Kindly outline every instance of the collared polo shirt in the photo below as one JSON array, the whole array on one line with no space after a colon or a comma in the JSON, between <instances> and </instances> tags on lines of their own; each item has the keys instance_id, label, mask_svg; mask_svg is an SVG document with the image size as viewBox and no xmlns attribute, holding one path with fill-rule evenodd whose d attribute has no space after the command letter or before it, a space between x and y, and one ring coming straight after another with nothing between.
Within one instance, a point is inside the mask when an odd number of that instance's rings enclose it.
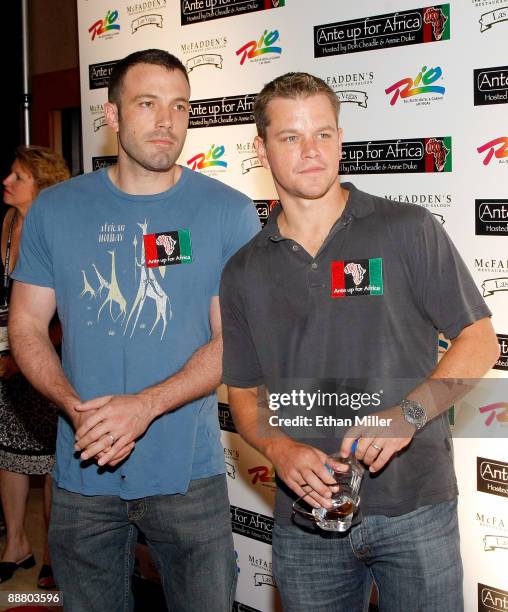
<instances>
[{"instance_id":1,"label":"collared polo shirt","mask_svg":"<svg viewBox=\"0 0 508 612\"><path fill-rule=\"evenodd\" d=\"M297 387L317 389L324 384L351 391L378 392L383 399L379 407L371 405L365 414L395 405L432 372L437 362L438 334L441 330L447 338L454 339L463 328L490 313L463 261L445 231L432 214L422 207L398 203L362 192L349 183L343 183L349 194L346 207L315 257L310 256L302 246L279 233L276 209L264 229L229 261L222 276L221 301L224 344L223 381L228 385L244 388L266 385L270 391ZM447 415L442 415L417 434L407 449L392 460L384 470L374 476L367 473L362 486L362 509L365 514L401 515L423 506L453 498L457 493ZM338 451L341 437L332 428L327 436L309 437L306 427L287 432L328 452ZM276 519L283 521L289 520L289 507L295 496L280 485L276 505ZM349 404L337 411L344 417L351 417L354 411ZM285 407L285 414L298 413L295 405Z\"/></svg>"}]
</instances>

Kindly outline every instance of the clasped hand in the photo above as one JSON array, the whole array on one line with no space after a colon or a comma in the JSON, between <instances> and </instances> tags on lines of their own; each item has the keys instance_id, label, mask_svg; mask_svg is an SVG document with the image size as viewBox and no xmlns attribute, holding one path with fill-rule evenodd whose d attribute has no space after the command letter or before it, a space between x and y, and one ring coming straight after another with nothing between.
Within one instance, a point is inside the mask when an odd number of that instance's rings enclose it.
<instances>
[{"instance_id":1,"label":"clasped hand","mask_svg":"<svg viewBox=\"0 0 508 612\"><path fill-rule=\"evenodd\" d=\"M76 442L74 449L79 452L82 460L95 458L99 466L115 466L129 456L135 446L135 441L146 431L152 420L150 403L147 398L140 395L110 395L96 398L79 404L74 407L75 412L74 424L76 432L75 437Z\"/></svg>"}]
</instances>

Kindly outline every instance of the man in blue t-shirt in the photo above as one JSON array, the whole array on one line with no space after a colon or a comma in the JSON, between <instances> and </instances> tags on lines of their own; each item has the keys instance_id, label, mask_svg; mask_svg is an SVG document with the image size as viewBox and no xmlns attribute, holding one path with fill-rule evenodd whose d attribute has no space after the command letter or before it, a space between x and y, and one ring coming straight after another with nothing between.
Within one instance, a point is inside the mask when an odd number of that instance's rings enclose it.
<instances>
[{"instance_id":1,"label":"man in blue t-shirt","mask_svg":"<svg viewBox=\"0 0 508 612\"><path fill-rule=\"evenodd\" d=\"M76 178L42 193L27 217L15 279L9 327L13 351L22 370L35 387L61 407L49 543L56 581L65 594L65 607L73 612L127 609L130 604L130 581L137 530L144 534L158 566L170 610L223 612L231 608L236 572L215 392L220 380L222 346L218 291L221 272L228 259L260 229L255 207L247 197L221 183L176 165L188 128L190 85L181 61L164 51L150 50L134 53L117 63L110 80L105 113L108 124L117 133L119 150L117 165ZM52 346L46 328L57 308L63 330L62 366Z\"/></svg>"}]
</instances>

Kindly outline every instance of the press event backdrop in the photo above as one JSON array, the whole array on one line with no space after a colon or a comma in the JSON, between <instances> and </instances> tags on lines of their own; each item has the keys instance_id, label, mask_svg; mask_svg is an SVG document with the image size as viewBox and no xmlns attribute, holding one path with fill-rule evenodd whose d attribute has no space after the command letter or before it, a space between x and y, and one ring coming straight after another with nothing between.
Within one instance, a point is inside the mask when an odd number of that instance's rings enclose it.
<instances>
[{"instance_id":1,"label":"press event backdrop","mask_svg":"<svg viewBox=\"0 0 508 612\"><path fill-rule=\"evenodd\" d=\"M495 377L475 390L462 413L457 405L449 414L454 428L467 611L508 610L508 452L504 437L508 423L508 398L501 380L508 372L508 68L505 50L508 33L508 0L456 0L432 6L411 0L143 0L78 0L84 158L87 172L115 162L116 140L105 124L103 106L108 78L115 61L136 50L158 46L179 56L187 68L192 87L190 129L179 163L242 190L253 199L263 222L278 198L270 176L259 163L252 144L255 133L252 114L253 97L268 80L287 71L304 70L322 77L333 89L342 103L341 118L345 139L341 175L365 191L429 209L449 232L494 314L493 321L503 353L490 377ZM235 610L267 612L280 609L271 570L271 543L274 472L265 459L242 441L234 429L224 394L221 390L220 418L228 478L239 579ZM449 344L442 338L441 351Z\"/></svg>"}]
</instances>

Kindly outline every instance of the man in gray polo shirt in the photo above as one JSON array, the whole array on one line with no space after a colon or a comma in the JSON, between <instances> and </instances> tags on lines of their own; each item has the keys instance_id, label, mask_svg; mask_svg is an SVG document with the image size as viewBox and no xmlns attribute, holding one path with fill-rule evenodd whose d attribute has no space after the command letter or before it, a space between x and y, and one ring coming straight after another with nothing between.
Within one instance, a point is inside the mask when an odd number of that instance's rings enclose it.
<instances>
[{"instance_id":1,"label":"man in gray polo shirt","mask_svg":"<svg viewBox=\"0 0 508 612\"><path fill-rule=\"evenodd\" d=\"M224 338L223 380L229 387L230 402L238 432L273 463L278 479L273 540L273 568L285 612L366 610L373 579L379 588L381 609L391 612L462 610L462 576L456 508L457 490L446 410L461 390L452 380L479 378L495 363L499 349L487 308L458 253L439 223L424 208L396 203L364 193L349 183L340 184L336 174L341 156L342 131L338 126L339 103L333 91L320 79L304 73L288 73L267 84L257 98L254 111L258 132L256 147L261 162L272 174L281 202L262 231L231 259L223 274L220 300ZM361 492L362 521L344 535L303 528L291 521L291 503L302 495L312 507L329 507L331 477L325 465L329 453L350 454L354 439L358 439L355 455L367 466ZM333 388L348 400L335 408L334 417L374 414L386 421L361 421L345 433L340 427L318 427L308 397ZM451 348L437 365L438 331L453 341ZM261 384L270 389L270 411L260 408ZM275 400L284 390L292 398L289 407Z\"/></svg>"}]
</instances>

